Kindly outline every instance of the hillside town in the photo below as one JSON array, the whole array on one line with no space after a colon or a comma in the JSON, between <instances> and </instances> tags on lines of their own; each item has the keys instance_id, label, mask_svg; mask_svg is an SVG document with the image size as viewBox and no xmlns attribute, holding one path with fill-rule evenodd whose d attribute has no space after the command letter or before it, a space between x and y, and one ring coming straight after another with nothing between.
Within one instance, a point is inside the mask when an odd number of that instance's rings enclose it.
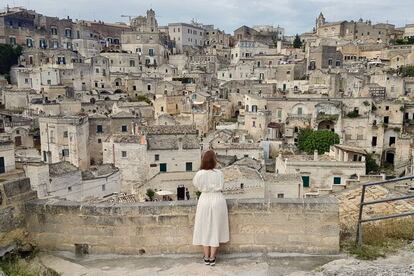
<instances>
[{"instance_id":1,"label":"hillside town","mask_svg":"<svg viewBox=\"0 0 414 276\"><path fill-rule=\"evenodd\" d=\"M0 43L19 51L17 62L0 79L0 179L29 178L31 187L39 198L54 198L82 202L128 202L185 200L197 198L198 192L192 184L203 150L214 149L225 178L224 192L227 198L317 198L334 194L368 181L404 176L413 174L414 132L414 24L396 26L387 22L374 23L369 20L346 18L337 22L329 21L330 14L315 14L315 24L305 33L289 36L284 27L271 25L241 26L230 35L210 22L171 22L164 26L158 24L156 11L150 9L145 14L130 17L128 23L115 23L58 18L20 7L8 7L0 12Z\"/></svg>"}]
</instances>

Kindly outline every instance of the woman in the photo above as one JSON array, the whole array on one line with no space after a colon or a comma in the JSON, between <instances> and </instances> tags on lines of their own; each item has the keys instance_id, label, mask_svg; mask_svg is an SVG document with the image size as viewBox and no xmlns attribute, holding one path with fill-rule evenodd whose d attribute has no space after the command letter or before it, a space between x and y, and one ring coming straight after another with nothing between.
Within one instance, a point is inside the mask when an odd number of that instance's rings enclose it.
<instances>
[{"instance_id":1,"label":"woman","mask_svg":"<svg viewBox=\"0 0 414 276\"><path fill-rule=\"evenodd\" d=\"M220 170L215 169L217 163L214 151L210 150L204 153L202 157L200 170L196 174L193 180L193 184L201 193L198 203L196 212L193 239L193 245L202 245L204 254L203 260L206 265L214 266L218 249L220 243L225 243L229 241L229 234L228 213L226 201L221 192L224 186L224 177Z\"/></svg>"}]
</instances>

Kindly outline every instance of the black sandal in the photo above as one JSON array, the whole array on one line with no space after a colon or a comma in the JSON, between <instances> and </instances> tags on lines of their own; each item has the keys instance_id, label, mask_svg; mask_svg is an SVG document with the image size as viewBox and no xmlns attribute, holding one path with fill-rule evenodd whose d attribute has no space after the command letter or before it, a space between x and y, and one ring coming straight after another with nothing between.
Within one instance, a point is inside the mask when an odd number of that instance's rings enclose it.
<instances>
[{"instance_id":1,"label":"black sandal","mask_svg":"<svg viewBox=\"0 0 414 276\"><path fill-rule=\"evenodd\" d=\"M205 265L210 265L210 261L208 257L206 260L205 256L203 256L203 260Z\"/></svg>"},{"instance_id":2,"label":"black sandal","mask_svg":"<svg viewBox=\"0 0 414 276\"><path fill-rule=\"evenodd\" d=\"M214 260L209 260L209 265L211 266L215 266L216 262L216 258L212 259Z\"/></svg>"}]
</instances>

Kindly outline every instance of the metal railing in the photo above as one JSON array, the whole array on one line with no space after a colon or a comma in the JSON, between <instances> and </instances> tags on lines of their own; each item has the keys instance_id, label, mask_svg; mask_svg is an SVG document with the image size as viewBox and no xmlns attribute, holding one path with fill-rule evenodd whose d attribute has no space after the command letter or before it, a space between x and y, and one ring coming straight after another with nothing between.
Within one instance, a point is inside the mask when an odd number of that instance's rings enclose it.
<instances>
[{"instance_id":1,"label":"metal railing","mask_svg":"<svg viewBox=\"0 0 414 276\"><path fill-rule=\"evenodd\" d=\"M401 181L409 180L414 181L414 176L405 176L407 177L396 178L384 181L364 184L362 186L361 201L360 199L359 213L357 226L356 239L356 243L360 246L362 245L363 233L362 228L362 224L367 222L371 222L381 220L397 218L403 217L410 216L414 215L414 211L412 212L408 212L381 216L368 218L363 218L363 207L368 205L372 205L381 203L390 202L409 199L414 199L414 194L410 195L406 195L402 196L376 200L369 201L365 201L365 195L367 187L378 186L382 186L384 185Z\"/></svg>"}]
</instances>

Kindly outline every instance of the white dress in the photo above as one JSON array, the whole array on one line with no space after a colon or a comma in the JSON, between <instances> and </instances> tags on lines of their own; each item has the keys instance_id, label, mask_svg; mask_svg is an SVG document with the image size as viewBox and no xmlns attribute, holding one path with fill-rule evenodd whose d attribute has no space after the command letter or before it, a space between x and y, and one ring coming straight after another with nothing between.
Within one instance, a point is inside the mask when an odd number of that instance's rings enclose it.
<instances>
[{"instance_id":1,"label":"white dress","mask_svg":"<svg viewBox=\"0 0 414 276\"><path fill-rule=\"evenodd\" d=\"M202 193L198 201L193 236L193 245L198 245L218 247L220 243L224 243L229 241L229 234L228 211L226 201L221 191L223 190L224 182L224 178L222 172L219 170L213 169L215 170L201 170L197 172L193 180L194 186Z\"/></svg>"}]
</instances>

